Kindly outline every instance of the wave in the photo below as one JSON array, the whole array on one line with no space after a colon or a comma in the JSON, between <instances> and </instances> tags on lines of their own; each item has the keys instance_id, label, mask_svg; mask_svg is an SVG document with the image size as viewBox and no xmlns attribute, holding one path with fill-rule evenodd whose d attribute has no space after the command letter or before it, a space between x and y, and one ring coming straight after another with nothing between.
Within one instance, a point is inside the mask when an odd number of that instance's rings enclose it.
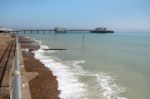
<instances>
[{"instance_id":1,"label":"wave","mask_svg":"<svg viewBox=\"0 0 150 99\"><path fill-rule=\"evenodd\" d=\"M61 63L57 62L53 59L52 59L49 57L44 55L45 50L41 50L43 49L43 46L40 47L42 48L34 52L35 54L35 58L40 60L46 67L50 68L55 76L57 76L58 84L58 89L61 90L60 97L60 98L65 99L79 99L79 98L83 99L87 96L83 93L87 93L84 91L86 91L85 86L84 84L79 82L77 77L76 77L74 72L72 72L70 68L66 66Z\"/></svg>"},{"instance_id":2,"label":"wave","mask_svg":"<svg viewBox=\"0 0 150 99\"><path fill-rule=\"evenodd\" d=\"M96 76L98 84L99 82L100 91L106 99L128 99L124 97L121 97L119 94L126 91L125 88L121 87L115 83L115 79L114 79L106 73L100 73L102 74L97 74Z\"/></svg>"},{"instance_id":3,"label":"wave","mask_svg":"<svg viewBox=\"0 0 150 99\"><path fill-rule=\"evenodd\" d=\"M88 94L89 96L90 91L88 88L93 86L88 86L87 84L82 82L79 80L79 76L86 77L91 77L95 78L95 82L98 84L96 86L100 89L97 91L103 95L104 99L126 99L128 98L122 97L121 98L120 93L125 92L125 88L121 87L115 83L115 79L114 79L106 73L92 73L84 69L80 64L86 63L85 62L84 60L76 61L66 61L72 64L73 68L71 66L67 66L67 64L63 64L63 63L58 61L53 58L49 57L51 56L46 55L46 51L41 49L48 48L48 46L44 45L40 42L40 49L36 51L34 51L35 57L35 58L40 60L45 66L52 70L53 73L56 77L57 75L58 85L58 89L61 91L59 97L62 99L89 99ZM51 53L53 52L49 52L47 53ZM96 94L98 94L97 92Z\"/></svg>"}]
</instances>

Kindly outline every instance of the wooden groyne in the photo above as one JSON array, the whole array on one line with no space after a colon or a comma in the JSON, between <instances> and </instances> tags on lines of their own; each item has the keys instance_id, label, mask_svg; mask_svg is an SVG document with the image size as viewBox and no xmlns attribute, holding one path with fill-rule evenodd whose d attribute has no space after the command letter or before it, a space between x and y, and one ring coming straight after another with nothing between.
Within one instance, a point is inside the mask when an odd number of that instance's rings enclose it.
<instances>
[{"instance_id":1,"label":"wooden groyne","mask_svg":"<svg viewBox=\"0 0 150 99\"><path fill-rule=\"evenodd\" d=\"M48 49L42 49L45 50L66 50L68 49L60 48L52 48Z\"/></svg>"}]
</instances>

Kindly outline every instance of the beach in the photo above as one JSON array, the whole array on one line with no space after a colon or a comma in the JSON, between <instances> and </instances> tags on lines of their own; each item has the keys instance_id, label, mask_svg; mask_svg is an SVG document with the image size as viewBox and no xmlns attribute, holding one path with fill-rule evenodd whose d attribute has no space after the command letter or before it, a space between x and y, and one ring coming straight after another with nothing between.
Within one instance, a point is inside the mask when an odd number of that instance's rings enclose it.
<instances>
[{"instance_id":1,"label":"beach","mask_svg":"<svg viewBox=\"0 0 150 99\"><path fill-rule=\"evenodd\" d=\"M58 89L58 82L56 76L53 75L51 70L45 67L39 60L35 59L33 51L35 51L39 49L40 47L38 43L28 38L23 36L19 36L19 61L20 66L21 90L21 99L59 99L59 95L60 91ZM7 34L3 33L5 34L0 34L0 82L1 80L0 87L0 99L10 99L11 97L13 85L14 84L13 79L15 65L14 65L15 45L15 36L13 35Z\"/></svg>"},{"instance_id":2,"label":"beach","mask_svg":"<svg viewBox=\"0 0 150 99\"><path fill-rule=\"evenodd\" d=\"M60 33L55 34L46 32L44 35L43 32L39 32L39 34L32 34L28 33L23 35L30 37L35 40L38 41L41 47L40 50L36 51L35 54L36 59L39 59L47 68L51 69L54 75L57 76L58 84L58 88L60 91L60 98L65 99L85 99L83 98L90 99L118 99L116 98L123 99L148 99L149 95L150 88L149 84L150 80L148 75L150 74L149 64L150 64L149 60L150 52L149 54L150 44L150 33L131 33L133 32L125 33L120 32L112 34L102 34L80 33L68 33L64 34ZM42 49L52 49L55 48L65 48L68 50L58 51L50 51L52 50L45 51ZM82 40L83 34L85 38L84 45L85 45L83 50L82 44Z\"/></svg>"},{"instance_id":3,"label":"beach","mask_svg":"<svg viewBox=\"0 0 150 99\"><path fill-rule=\"evenodd\" d=\"M150 25L150 0L89 0L23 0L0 0L0 79L0 99L150 99Z\"/></svg>"},{"instance_id":4,"label":"beach","mask_svg":"<svg viewBox=\"0 0 150 99\"><path fill-rule=\"evenodd\" d=\"M38 43L28 38L24 37L19 37L19 42L21 45L21 49L27 49L22 51L24 64L25 68L26 71L29 72L37 72L38 74L36 77L29 81L29 86L31 94L32 99L59 99L58 95L59 95L57 80L55 76L53 75L51 70L47 68L38 60L34 58L34 53L32 51L38 50L40 46L39 47Z\"/></svg>"},{"instance_id":5,"label":"beach","mask_svg":"<svg viewBox=\"0 0 150 99\"><path fill-rule=\"evenodd\" d=\"M21 89L21 93L22 99L94 99L143 99L141 98L148 99L149 96L150 86L149 87L150 80L148 75L150 74L149 60L150 52L149 53L150 45L150 33L128 33L102 34L91 34L87 33L79 34L51 34L47 33L43 34L42 33L36 34L26 34L20 33L19 40L19 47L20 55L19 53L20 65ZM0 57L2 57L4 52L8 45L10 41L14 41L16 39L10 35L0 35L0 46ZM0 96L6 97L4 99L9 99L11 92L10 86L14 86L12 84L4 88L8 91L1 90ZM8 67L13 68L14 56L14 48L13 46L10 59ZM13 76L13 69L12 69L6 73L12 74L12 76L5 76L7 84L10 83ZM83 34L85 38L85 46L83 50L82 46L81 41ZM47 49L61 49L64 48L68 50L44 50ZM1 62L2 64L6 62Z\"/></svg>"}]
</instances>

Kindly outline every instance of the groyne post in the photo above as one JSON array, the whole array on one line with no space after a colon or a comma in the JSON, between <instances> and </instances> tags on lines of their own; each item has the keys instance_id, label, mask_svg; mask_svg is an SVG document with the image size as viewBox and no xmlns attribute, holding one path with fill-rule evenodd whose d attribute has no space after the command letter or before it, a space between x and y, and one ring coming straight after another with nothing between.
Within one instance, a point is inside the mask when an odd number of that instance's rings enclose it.
<instances>
[{"instance_id":1,"label":"groyne post","mask_svg":"<svg viewBox=\"0 0 150 99\"><path fill-rule=\"evenodd\" d=\"M83 42L82 47L83 50L85 45L84 44L85 37L83 35L82 40L82 44Z\"/></svg>"}]
</instances>

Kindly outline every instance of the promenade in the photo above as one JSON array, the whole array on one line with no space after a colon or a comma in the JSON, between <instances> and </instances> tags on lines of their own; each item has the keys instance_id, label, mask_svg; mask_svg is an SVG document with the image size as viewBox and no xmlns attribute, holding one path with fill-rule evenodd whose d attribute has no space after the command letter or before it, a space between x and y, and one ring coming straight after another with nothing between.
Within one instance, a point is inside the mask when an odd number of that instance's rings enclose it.
<instances>
[{"instance_id":1,"label":"promenade","mask_svg":"<svg viewBox=\"0 0 150 99\"><path fill-rule=\"evenodd\" d=\"M14 57L15 51L15 38L13 38L9 35L6 35L0 34L0 99L9 99L11 90L12 86L11 88L12 76L12 69L13 69L12 67L13 65L12 61Z\"/></svg>"},{"instance_id":2,"label":"promenade","mask_svg":"<svg viewBox=\"0 0 150 99\"><path fill-rule=\"evenodd\" d=\"M34 58L34 54L31 52L40 48L38 44L32 40L24 37L19 37L19 61L20 73L21 83L20 81L21 88L21 92L19 92L17 93L21 95L21 99L59 99L58 94L59 94L58 87L58 83L55 76L53 76L52 72L41 63L37 60ZM14 68L15 63L14 58L15 60L16 39L15 37L9 34L0 34L0 99L11 99L13 96L14 91L18 92L15 90L13 90L14 86Z\"/></svg>"}]
</instances>

